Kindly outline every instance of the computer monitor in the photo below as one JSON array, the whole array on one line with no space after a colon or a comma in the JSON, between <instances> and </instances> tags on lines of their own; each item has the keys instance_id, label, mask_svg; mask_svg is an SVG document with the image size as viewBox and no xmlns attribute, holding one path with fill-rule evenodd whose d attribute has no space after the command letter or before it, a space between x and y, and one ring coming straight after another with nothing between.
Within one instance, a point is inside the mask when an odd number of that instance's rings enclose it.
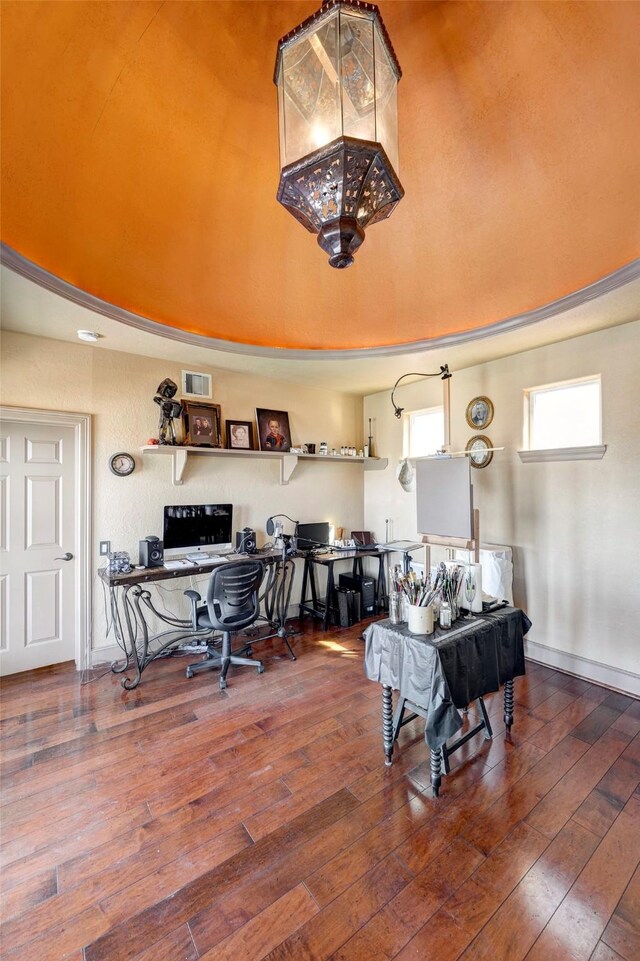
<instances>
[{"instance_id":1,"label":"computer monitor","mask_svg":"<svg viewBox=\"0 0 640 961\"><path fill-rule=\"evenodd\" d=\"M330 544L330 526L329 522L321 522L319 523L302 523L298 524L297 533L297 544L299 549L303 551L312 549L321 546L326 546Z\"/></svg>"},{"instance_id":2,"label":"computer monitor","mask_svg":"<svg viewBox=\"0 0 640 961\"><path fill-rule=\"evenodd\" d=\"M172 505L164 507L163 536L165 558L174 558L193 553L215 553L232 549L233 509L232 504L206 504L202 505Z\"/></svg>"}]
</instances>

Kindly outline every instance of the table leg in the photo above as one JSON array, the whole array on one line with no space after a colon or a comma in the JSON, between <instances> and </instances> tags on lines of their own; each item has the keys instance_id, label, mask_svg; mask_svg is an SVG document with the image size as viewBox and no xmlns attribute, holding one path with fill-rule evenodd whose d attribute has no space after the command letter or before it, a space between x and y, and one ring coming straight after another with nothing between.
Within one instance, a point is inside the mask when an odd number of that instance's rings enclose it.
<instances>
[{"instance_id":1,"label":"table leg","mask_svg":"<svg viewBox=\"0 0 640 961\"><path fill-rule=\"evenodd\" d=\"M387 594L385 570L385 561L386 555L380 555L378 558L379 564L378 575L376 587L376 609L377 613L384 612L387 608Z\"/></svg>"},{"instance_id":2,"label":"table leg","mask_svg":"<svg viewBox=\"0 0 640 961\"><path fill-rule=\"evenodd\" d=\"M393 718L392 691L391 687L382 684L382 708L383 730L383 736L385 759L385 763L388 767L392 764L393 742Z\"/></svg>"},{"instance_id":3,"label":"table leg","mask_svg":"<svg viewBox=\"0 0 640 961\"><path fill-rule=\"evenodd\" d=\"M513 678L504 683L504 720L507 731L510 731L513 723L514 698L513 695Z\"/></svg>"},{"instance_id":4,"label":"table leg","mask_svg":"<svg viewBox=\"0 0 640 961\"><path fill-rule=\"evenodd\" d=\"M122 589L116 587L110 589L114 592L115 602L115 611L113 611L116 633L119 629L121 634L120 639L124 647L125 658L121 667L115 661L111 666L111 670L115 673L123 673L134 663L136 670L136 684L139 683L141 671L136 644L136 627L132 620L131 602L129 600L129 592L138 585L128 585ZM128 689L131 683L128 678L123 678L121 682L122 686ZM124 619L125 629L121 628Z\"/></svg>"},{"instance_id":5,"label":"table leg","mask_svg":"<svg viewBox=\"0 0 640 961\"><path fill-rule=\"evenodd\" d=\"M121 604L119 592L123 589L116 587L110 587L111 613L114 631L116 638L123 649L125 656L121 665L115 660L111 665L111 671L114 673L122 673L126 671L133 657L130 653L131 647L131 633L130 624L128 620L129 614L124 599ZM122 593L123 598L126 598L126 592L130 589L126 587ZM125 627L123 628L121 613L121 607L125 623Z\"/></svg>"},{"instance_id":6,"label":"table leg","mask_svg":"<svg viewBox=\"0 0 640 961\"><path fill-rule=\"evenodd\" d=\"M442 752L440 748L436 749L430 749L430 762L431 784L434 797L438 797L441 783L441 770Z\"/></svg>"},{"instance_id":7,"label":"table leg","mask_svg":"<svg viewBox=\"0 0 640 961\"><path fill-rule=\"evenodd\" d=\"M299 617L301 621L305 613L304 606L306 603L306 595L310 566L310 560L307 556L304 561L302 586L301 591L301 599L299 607Z\"/></svg>"},{"instance_id":8,"label":"table leg","mask_svg":"<svg viewBox=\"0 0 640 961\"><path fill-rule=\"evenodd\" d=\"M132 639L132 645L135 652L135 657L136 675L134 679L124 678L122 682L122 687L126 690L133 690L138 686L141 680L141 674L149 662L148 652L149 644L149 634L146 620L140 606L141 598L144 593L140 587L137 585L133 588L134 602L136 609L137 621L140 626L142 634L142 650L140 651L136 642L135 635Z\"/></svg>"},{"instance_id":9,"label":"table leg","mask_svg":"<svg viewBox=\"0 0 640 961\"><path fill-rule=\"evenodd\" d=\"M324 616L323 621L323 630L327 630L329 626L331 614L334 589L334 577L333 562L328 563L326 588Z\"/></svg>"}]
</instances>

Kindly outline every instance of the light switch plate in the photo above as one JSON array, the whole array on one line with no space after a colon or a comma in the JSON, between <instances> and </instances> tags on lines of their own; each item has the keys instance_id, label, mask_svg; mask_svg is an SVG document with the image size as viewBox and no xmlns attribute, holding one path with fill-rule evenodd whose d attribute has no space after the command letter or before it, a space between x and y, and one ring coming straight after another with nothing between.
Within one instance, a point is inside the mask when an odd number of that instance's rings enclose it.
<instances>
[{"instance_id":1,"label":"light switch plate","mask_svg":"<svg viewBox=\"0 0 640 961\"><path fill-rule=\"evenodd\" d=\"M100 556L107 556L110 552L110 540L104 540L100 541L99 552Z\"/></svg>"}]
</instances>

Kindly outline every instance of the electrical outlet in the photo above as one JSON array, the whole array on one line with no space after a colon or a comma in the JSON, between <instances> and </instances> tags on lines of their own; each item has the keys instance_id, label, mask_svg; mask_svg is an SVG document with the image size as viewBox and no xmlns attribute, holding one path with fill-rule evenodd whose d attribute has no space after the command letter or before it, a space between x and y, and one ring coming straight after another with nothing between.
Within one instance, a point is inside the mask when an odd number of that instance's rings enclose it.
<instances>
[{"instance_id":1,"label":"electrical outlet","mask_svg":"<svg viewBox=\"0 0 640 961\"><path fill-rule=\"evenodd\" d=\"M104 540L100 541L99 548L99 552L100 556L107 556L110 552L110 540Z\"/></svg>"}]
</instances>

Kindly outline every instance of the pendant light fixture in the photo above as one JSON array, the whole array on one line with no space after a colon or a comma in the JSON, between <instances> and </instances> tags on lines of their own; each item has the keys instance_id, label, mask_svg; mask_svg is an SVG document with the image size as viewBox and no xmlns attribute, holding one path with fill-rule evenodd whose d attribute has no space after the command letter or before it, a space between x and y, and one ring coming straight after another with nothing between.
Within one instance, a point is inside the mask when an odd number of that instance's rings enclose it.
<instances>
[{"instance_id":1,"label":"pendant light fixture","mask_svg":"<svg viewBox=\"0 0 640 961\"><path fill-rule=\"evenodd\" d=\"M320 9L279 41L274 79L278 92L281 174L277 198L309 232L318 234L318 244L326 251L332 267L345 268L353 262L354 253L364 240L366 226L387 218L405 193L397 177L398 153L397 85L402 73L377 6L357 0L327 0Z\"/></svg>"}]
</instances>

